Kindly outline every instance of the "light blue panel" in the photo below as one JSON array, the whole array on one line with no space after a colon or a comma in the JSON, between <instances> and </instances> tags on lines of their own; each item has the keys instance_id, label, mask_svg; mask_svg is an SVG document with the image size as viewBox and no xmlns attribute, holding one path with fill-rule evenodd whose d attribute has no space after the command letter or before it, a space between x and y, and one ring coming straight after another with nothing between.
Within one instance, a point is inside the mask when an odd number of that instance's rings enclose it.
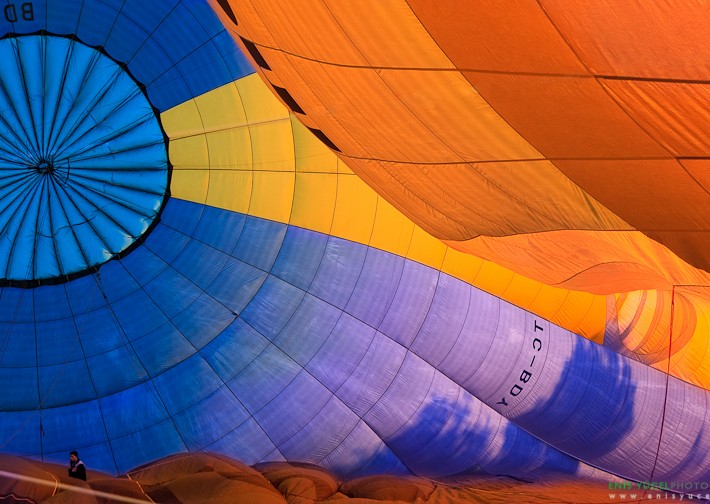
<instances>
[{"instance_id":1,"label":"light blue panel","mask_svg":"<svg viewBox=\"0 0 710 504\"><path fill-rule=\"evenodd\" d=\"M461 334L470 308L475 308L470 304L471 287L463 282L447 275L442 275L439 279L431 306L419 332L411 347L412 351L421 356L426 356L426 360L436 366L450 353L455 343Z\"/></svg>"},{"instance_id":2,"label":"light blue panel","mask_svg":"<svg viewBox=\"0 0 710 504\"><path fill-rule=\"evenodd\" d=\"M362 270L367 251L367 247L334 237L330 237L327 244L326 251L313 284L309 290L313 294L340 308L344 308L351 296Z\"/></svg>"},{"instance_id":3,"label":"light blue panel","mask_svg":"<svg viewBox=\"0 0 710 504\"><path fill-rule=\"evenodd\" d=\"M107 307L78 316L74 318L85 357L89 357L110 351L126 344L129 340L122 331L117 322L117 321L110 308ZM100 331L101 337L94 336Z\"/></svg>"},{"instance_id":4,"label":"light blue panel","mask_svg":"<svg viewBox=\"0 0 710 504\"><path fill-rule=\"evenodd\" d=\"M233 378L255 360L269 345L269 341L241 319L237 319L212 341L200 352L209 364L225 382Z\"/></svg>"},{"instance_id":5,"label":"light blue panel","mask_svg":"<svg viewBox=\"0 0 710 504\"><path fill-rule=\"evenodd\" d=\"M205 206L203 210L199 224L193 236L193 238L219 250L228 254L232 253L241 234L246 218L245 214L227 211L213 207Z\"/></svg>"},{"instance_id":6,"label":"light blue panel","mask_svg":"<svg viewBox=\"0 0 710 504\"><path fill-rule=\"evenodd\" d=\"M369 325L373 327L379 327L393 301L402 276L406 259L374 249L368 249L364 264L356 285L346 307L346 311Z\"/></svg>"},{"instance_id":7,"label":"light blue panel","mask_svg":"<svg viewBox=\"0 0 710 504\"><path fill-rule=\"evenodd\" d=\"M268 346L252 363L228 382L229 387L251 414L255 413L280 394L288 384L292 382L301 371L301 367L280 350L272 346Z\"/></svg>"},{"instance_id":8,"label":"light blue panel","mask_svg":"<svg viewBox=\"0 0 710 504\"><path fill-rule=\"evenodd\" d=\"M62 364L68 361L84 360L84 356L77 333L73 319L64 319L60 320L36 323L37 358L39 366L44 366L58 364Z\"/></svg>"},{"instance_id":9,"label":"light blue panel","mask_svg":"<svg viewBox=\"0 0 710 504\"><path fill-rule=\"evenodd\" d=\"M236 319L236 315L230 310L210 296L204 293L178 314L172 321L178 329L192 344L196 349L201 349L221 333Z\"/></svg>"},{"instance_id":10,"label":"light blue panel","mask_svg":"<svg viewBox=\"0 0 710 504\"><path fill-rule=\"evenodd\" d=\"M4 366L0 368L0 383L5 384L12 384L12 386L5 385L3 392L0 396L0 411L18 411L27 410L35 408L38 402L37 367L13 368ZM8 421L8 417L3 417ZM2 427L0 424L0 431Z\"/></svg>"},{"instance_id":11,"label":"light blue panel","mask_svg":"<svg viewBox=\"0 0 710 504\"><path fill-rule=\"evenodd\" d=\"M336 394L345 404L362 417L375 405L391 384L398 372L407 353L406 349L380 333L376 333L373 341L364 357L360 360L356 368L336 392Z\"/></svg>"},{"instance_id":12,"label":"light blue panel","mask_svg":"<svg viewBox=\"0 0 710 504\"><path fill-rule=\"evenodd\" d=\"M220 273L225 266L229 258L228 255L214 248L196 241L191 240L172 264L173 268L180 272L202 289L206 289Z\"/></svg>"},{"instance_id":13,"label":"light blue panel","mask_svg":"<svg viewBox=\"0 0 710 504\"><path fill-rule=\"evenodd\" d=\"M206 292L235 314L240 313L252 299L256 293L261 287L267 277L266 273L250 265L236 259L230 258L226 263L215 280L206 290Z\"/></svg>"},{"instance_id":14,"label":"light blue panel","mask_svg":"<svg viewBox=\"0 0 710 504\"><path fill-rule=\"evenodd\" d=\"M182 362L197 352L193 345L184 337L172 323L167 322L145 336L133 341L133 347L138 355L142 364L151 376L154 377Z\"/></svg>"},{"instance_id":15,"label":"light blue panel","mask_svg":"<svg viewBox=\"0 0 710 504\"><path fill-rule=\"evenodd\" d=\"M326 302L307 294L294 314L280 333L274 340L274 344L304 367L308 362L319 350L330 335L342 313L341 311Z\"/></svg>"},{"instance_id":16,"label":"light blue panel","mask_svg":"<svg viewBox=\"0 0 710 504\"><path fill-rule=\"evenodd\" d=\"M240 425L220 439L207 447L207 451L230 456L235 453L240 453L240 461L246 464L251 465L261 461L267 457L275 450L275 446L260 426L251 417L248 420Z\"/></svg>"},{"instance_id":17,"label":"light blue panel","mask_svg":"<svg viewBox=\"0 0 710 504\"><path fill-rule=\"evenodd\" d=\"M308 424L327 403L332 396L332 393L315 380L312 376L305 372L300 372L277 396L253 416L273 441L279 447ZM283 421L287 411L288 421Z\"/></svg>"},{"instance_id":18,"label":"light blue panel","mask_svg":"<svg viewBox=\"0 0 710 504\"><path fill-rule=\"evenodd\" d=\"M107 395L100 399L100 403L107 432L111 439L117 439L144 430L160 423L167 419L167 412L162 404L159 394L152 384L146 383L134 387L130 387L116 394Z\"/></svg>"},{"instance_id":19,"label":"light blue panel","mask_svg":"<svg viewBox=\"0 0 710 504\"><path fill-rule=\"evenodd\" d=\"M82 359L81 361L74 361L51 366L44 366L37 369L40 387L40 400L43 407L49 408L87 401L97 397L91 378L88 371L86 362Z\"/></svg>"},{"instance_id":20,"label":"light blue panel","mask_svg":"<svg viewBox=\"0 0 710 504\"><path fill-rule=\"evenodd\" d=\"M232 255L237 258L254 266L264 271L269 272L279 252L285 236L287 225L254 217L248 215L242 233L235 249Z\"/></svg>"},{"instance_id":21,"label":"light blue panel","mask_svg":"<svg viewBox=\"0 0 710 504\"><path fill-rule=\"evenodd\" d=\"M196 285L174 269L169 268L164 271L155 279L146 285L144 289L158 307L167 317L171 319L176 316L196 300L201 295L202 290Z\"/></svg>"},{"instance_id":22,"label":"light blue panel","mask_svg":"<svg viewBox=\"0 0 710 504\"><path fill-rule=\"evenodd\" d=\"M242 319L266 337L271 340L280 332L299 306L306 293L301 290L270 275L248 305L241 314Z\"/></svg>"},{"instance_id":23,"label":"light blue panel","mask_svg":"<svg viewBox=\"0 0 710 504\"><path fill-rule=\"evenodd\" d=\"M170 414L174 415L186 409L216 391L224 383L209 366L207 362L199 355L195 355L172 368L155 379L154 382L163 401Z\"/></svg>"},{"instance_id":24,"label":"light blue panel","mask_svg":"<svg viewBox=\"0 0 710 504\"><path fill-rule=\"evenodd\" d=\"M37 354L35 338L35 329L34 324L26 324L0 323L0 369L7 368L19 368L23 367L34 368L37 364L36 356Z\"/></svg>"},{"instance_id":25,"label":"light blue panel","mask_svg":"<svg viewBox=\"0 0 710 504\"><path fill-rule=\"evenodd\" d=\"M277 258L271 271L272 274L291 284L307 291L322 261L328 239L327 235L322 234L296 227L289 226Z\"/></svg>"},{"instance_id":26,"label":"light blue panel","mask_svg":"<svg viewBox=\"0 0 710 504\"><path fill-rule=\"evenodd\" d=\"M113 311L120 326L123 333L125 334L129 341L143 336L163 325L167 320L166 316L161 312L159 308L149 297L143 290L139 290L112 304Z\"/></svg>"},{"instance_id":27,"label":"light blue panel","mask_svg":"<svg viewBox=\"0 0 710 504\"><path fill-rule=\"evenodd\" d=\"M188 449L194 451L203 449L227 435L233 430L235 425L240 425L250 416L228 388L223 386L206 398L173 417L175 423L179 431L183 433L183 439Z\"/></svg>"},{"instance_id":28,"label":"light blue panel","mask_svg":"<svg viewBox=\"0 0 710 504\"><path fill-rule=\"evenodd\" d=\"M167 456L186 451L186 447L174 425L169 419L158 424L129 435L111 440L111 446L119 473L125 473L143 464L147 461L153 461Z\"/></svg>"},{"instance_id":29,"label":"light blue panel","mask_svg":"<svg viewBox=\"0 0 710 504\"><path fill-rule=\"evenodd\" d=\"M370 350L374 342L376 332L373 328L344 313L338 321L336 327L328 335L327 339L318 350L316 356L305 366L316 378L332 391L336 391L356 370Z\"/></svg>"},{"instance_id":30,"label":"light blue panel","mask_svg":"<svg viewBox=\"0 0 710 504\"><path fill-rule=\"evenodd\" d=\"M142 382L148 378L148 374L131 346L126 345L92 357L88 357L86 361L99 397L119 392Z\"/></svg>"},{"instance_id":31,"label":"light blue panel","mask_svg":"<svg viewBox=\"0 0 710 504\"><path fill-rule=\"evenodd\" d=\"M407 261L394 299L384 319L380 325L379 330L405 346L409 347L421 328L431 305L438 280L439 272L431 268L413 262Z\"/></svg>"}]
</instances>

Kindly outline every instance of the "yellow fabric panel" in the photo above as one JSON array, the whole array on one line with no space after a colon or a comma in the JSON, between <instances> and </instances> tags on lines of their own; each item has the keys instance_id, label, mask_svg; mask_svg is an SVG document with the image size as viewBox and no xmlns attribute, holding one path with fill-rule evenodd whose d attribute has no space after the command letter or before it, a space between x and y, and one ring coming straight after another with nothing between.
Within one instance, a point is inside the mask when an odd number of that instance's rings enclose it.
<instances>
[{"instance_id":1,"label":"yellow fabric panel","mask_svg":"<svg viewBox=\"0 0 710 504\"><path fill-rule=\"evenodd\" d=\"M184 168L197 169L202 169L209 166L209 158L210 152L204 135L197 135L181 138L171 139L169 142L169 156L174 169L173 174L173 179L176 175L180 176L179 171Z\"/></svg>"},{"instance_id":2,"label":"yellow fabric panel","mask_svg":"<svg viewBox=\"0 0 710 504\"><path fill-rule=\"evenodd\" d=\"M296 160L296 171L301 172L312 172L335 173L339 172L339 161L336 155L321 142L299 121L292 115L290 121L291 123ZM340 165L345 166L341 162Z\"/></svg>"},{"instance_id":3,"label":"yellow fabric panel","mask_svg":"<svg viewBox=\"0 0 710 504\"><path fill-rule=\"evenodd\" d=\"M245 126L207 133L206 137L209 148L209 167L214 170L227 169L246 169L251 170L253 162L251 145L252 140L249 128Z\"/></svg>"},{"instance_id":4,"label":"yellow fabric panel","mask_svg":"<svg viewBox=\"0 0 710 504\"><path fill-rule=\"evenodd\" d=\"M438 270L442 268L443 263L447 247L440 241L424 231L416 225L412 234L412 239L406 255L407 258L430 266Z\"/></svg>"},{"instance_id":5,"label":"yellow fabric panel","mask_svg":"<svg viewBox=\"0 0 710 504\"><path fill-rule=\"evenodd\" d=\"M203 169L182 169L180 170L173 170L171 185L171 196L182 199L199 203L205 203L207 192L209 187L210 171Z\"/></svg>"},{"instance_id":6,"label":"yellow fabric panel","mask_svg":"<svg viewBox=\"0 0 710 504\"><path fill-rule=\"evenodd\" d=\"M381 197L377 198L377 207L372 235L368 244L376 248L394 253L406 258L411 241L415 226L412 222Z\"/></svg>"},{"instance_id":7,"label":"yellow fabric panel","mask_svg":"<svg viewBox=\"0 0 710 504\"><path fill-rule=\"evenodd\" d=\"M196 100L192 99L161 113L161 123L165 132L171 140L177 138L187 137L193 135L197 135L202 133L204 129L200 114Z\"/></svg>"},{"instance_id":8,"label":"yellow fabric panel","mask_svg":"<svg viewBox=\"0 0 710 504\"><path fill-rule=\"evenodd\" d=\"M257 74L252 74L235 81L241 100L248 123L253 125L255 123L268 122L280 119L288 119L290 113L265 85Z\"/></svg>"},{"instance_id":9,"label":"yellow fabric panel","mask_svg":"<svg viewBox=\"0 0 710 504\"><path fill-rule=\"evenodd\" d=\"M262 218L287 223L290 217L294 197L295 181L294 172L266 172L254 171L253 176L253 181L251 197L249 208L249 214Z\"/></svg>"},{"instance_id":10,"label":"yellow fabric panel","mask_svg":"<svg viewBox=\"0 0 710 504\"><path fill-rule=\"evenodd\" d=\"M201 121L206 131L214 131L228 129L247 124L245 105L242 93L247 93L246 97L250 97L244 88L249 89L254 76L252 75L228 85L222 86L212 92L203 94L195 98Z\"/></svg>"},{"instance_id":11,"label":"yellow fabric panel","mask_svg":"<svg viewBox=\"0 0 710 504\"><path fill-rule=\"evenodd\" d=\"M375 220L375 216L381 200L362 180L353 175L345 175L339 174L337 178L337 190L334 215L331 230L331 234L360 243L367 244L371 242Z\"/></svg>"},{"instance_id":12,"label":"yellow fabric panel","mask_svg":"<svg viewBox=\"0 0 710 504\"><path fill-rule=\"evenodd\" d=\"M252 169L268 171L286 171L291 172L295 170L294 141L290 121L289 119L257 124L250 126L250 132L252 147L252 158L253 162Z\"/></svg>"},{"instance_id":13,"label":"yellow fabric panel","mask_svg":"<svg viewBox=\"0 0 710 504\"><path fill-rule=\"evenodd\" d=\"M441 268L442 272L446 273L462 280L470 284L475 285L476 279L479 272L483 265L484 260L471 255L461 252L450 247L447 247L446 254Z\"/></svg>"},{"instance_id":14,"label":"yellow fabric panel","mask_svg":"<svg viewBox=\"0 0 710 504\"><path fill-rule=\"evenodd\" d=\"M338 185L337 175L333 174L313 173L296 173L293 206L289 224L302 227L330 235L336 205L337 183Z\"/></svg>"},{"instance_id":15,"label":"yellow fabric panel","mask_svg":"<svg viewBox=\"0 0 710 504\"><path fill-rule=\"evenodd\" d=\"M251 198L251 191L254 174L250 171L220 170L212 170L210 173L208 190L206 204L212 206L246 214L249 209Z\"/></svg>"}]
</instances>

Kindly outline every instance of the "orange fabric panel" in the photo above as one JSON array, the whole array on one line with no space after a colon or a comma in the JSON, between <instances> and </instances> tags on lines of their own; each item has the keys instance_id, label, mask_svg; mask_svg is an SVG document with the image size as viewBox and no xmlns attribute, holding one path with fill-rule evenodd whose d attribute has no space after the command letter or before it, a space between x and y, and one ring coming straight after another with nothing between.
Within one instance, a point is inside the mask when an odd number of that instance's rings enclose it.
<instances>
[{"instance_id":1,"label":"orange fabric panel","mask_svg":"<svg viewBox=\"0 0 710 504\"><path fill-rule=\"evenodd\" d=\"M669 1L664 2L638 1L599 0L592 2L575 2L572 9L568 0L540 0L541 5L575 52L593 74L631 76L646 78L707 80L710 57L710 38L707 24L710 17L710 6L707 2Z\"/></svg>"},{"instance_id":2,"label":"orange fabric panel","mask_svg":"<svg viewBox=\"0 0 710 504\"><path fill-rule=\"evenodd\" d=\"M464 72L465 76L498 113L503 117L527 140L548 158L605 158L668 157L668 153L634 122L609 96L602 86L594 78L586 78L519 75L503 75L472 72Z\"/></svg>"},{"instance_id":3,"label":"orange fabric panel","mask_svg":"<svg viewBox=\"0 0 710 504\"><path fill-rule=\"evenodd\" d=\"M439 3L428 0L406 0L419 19L449 58L461 69L506 72L519 72L573 74L587 74L586 70L535 0L476 0L474 9L470 0L447 0Z\"/></svg>"},{"instance_id":4,"label":"orange fabric panel","mask_svg":"<svg viewBox=\"0 0 710 504\"><path fill-rule=\"evenodd\" d=\"M674 156L706 156L710 151L710 86L706 84L692 84L661 82L614 80L601 79L600 82L610 94L644 130L648 132Z\"/></svg>"}]
</instances>

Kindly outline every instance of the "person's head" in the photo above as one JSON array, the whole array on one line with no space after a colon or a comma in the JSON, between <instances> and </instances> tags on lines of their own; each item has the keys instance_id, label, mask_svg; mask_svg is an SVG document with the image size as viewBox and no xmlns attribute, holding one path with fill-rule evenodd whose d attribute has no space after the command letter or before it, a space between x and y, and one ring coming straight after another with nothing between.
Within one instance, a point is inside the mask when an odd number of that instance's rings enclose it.
<instances>
[{"instance_id":1,"label":"person's head","mask_svg":"<svg viewBox=\"0 0 710 504\"><path fill-rule=\"evenodd\" d=\"M73 462L77 462L79 458L78 456L78 452L76 451L71 451L70 454L70 460Z\"/></svg>"}]
</instances>

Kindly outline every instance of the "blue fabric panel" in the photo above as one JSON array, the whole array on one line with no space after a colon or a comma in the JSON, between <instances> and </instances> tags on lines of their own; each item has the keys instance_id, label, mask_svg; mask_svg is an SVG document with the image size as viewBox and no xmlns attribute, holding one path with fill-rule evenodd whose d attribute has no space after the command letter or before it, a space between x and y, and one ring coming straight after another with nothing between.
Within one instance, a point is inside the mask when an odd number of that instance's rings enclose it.
<instances>
[{"instance_id":1,"label":"blue fabric panel","mask_svg":"<svg viewBox=\"0 0 710 504\"><path fill-rule=\"evenodd\" d=\"M147 460L156 460L163 457L186 451L186 447L172 421L167 420L124 437L115 438L110 442L119 473L124 473L141 465Z\"/></svg>"},{"instance_id":2,"label":"blue fabric panel","mask_svg":"<svg viewBox=\"0 0 710 504\"><path fill-rule=\"evenodd\" d=\"M126 345L92 357L88 357L86 362L90 370L95 388L100 397L119 392L142 382L148 378L147 372L132 348Z\"/></svg>"},{"instance_id":3,"label":"blue fabric panel","mask_svg":"<svg viewBox=\"0 0 710 504\"><path fill-rule=\"evenodd\" d=\"M43 286L33 289L34 297L34 308L35 320L42 321L54 320L64 318L71 318L72 314L66 294L64 285L55 285L51 286Z\"/></svg>"},{"instance_id":4,"label":"blue fabric panel","mask_svg":"<svg viewBox=\"0 0 710 504\"><path fill-rule=\"evenodd\" d=\"M343 309L352 295L354 288L361 273L367 251L367 247L330 236L319 270L309 292L327 301L337 307Z\"/></svg>"},{"instance_id":5,"label":"blue fabric panel","mask_svg":"<svg viewBox=\"0 0 710 504\"><path fill-rule=\"evenodd\" d=\"M293 433L289 439L279 445L279 450L287 460L297 460L316 464L338 447L357 425L362 420L334 396L328 394L328 400L324 406L317 410L312 418L308 420L307 425ZM317 451L313 447L318 447Z\"/></svg>"},{"instance_id":6,"label":"blue fabric panel","mask_svg":"<svg viewBox=\"0 0 710 504\"><path fill-rule=\"evenodd\" d=\"M145 336L133 341L132 345L142 364L150 375L154 377L180 363L196 353L196 349L177 329L172 323L167 322Z\"/></svg>"},{"instance_id":7,"label":"blue fabric panel","mask_svg":"<svg viewBox=\"0 0 710 504\"><path fill-rule=\"evenodd\" d=\"M79 316L89 313L107 306L104 295L99 286L95 275L88 275L77 279L64 285L65 291L70 304L71 311L75 316Z\"/></svg>"},{"instance_id":8,"label":"blue fabric panel","mask_svg":"<svg viewBox=\"0 0 710 504\"><path fill-rule=\"evenodd\" d=\"M94 470L111 474L116 472L116 466L113 460L111 450L108 442L103 442L92 445L80 445L72 448L77 450L82 460L86 462L88 467ZM67 465L68 451L62 450L62 451L51 453L45 453L44 457L44 461L65 466Z\"/></svg>"},{"instance_id":9,"label":"blue fabric panel","mask_svg":"<svg viewBox=\"0 0 710 504\"><path fill-rule=\"evenodd\" d=\"M11 413L0 411L0 437L3 441L3 452L9 453L13 453L24 456L31 456L41 453L40 440L41 436L40 423L40 412L35 410L23 411L19 404L19 408ZM4 397L0 395L0 404L3 404ZM34 391L36 395L36 383Z\"/></svg>"},{"instance_id":10,"label":"blue fabric panel","mask_svg":"<svg viewBox=\"0 0 710 504\"><path fill-rule=\"evenodd\" d=\"M299 306L305 296L305 292L270 275L248 305L241 314L242 319L253 327L264 336L271 340L280 332Z\"/></svg>"},{"instance_id":11,"label":"blue fabric panel","mask_svg":"<svg viewBox=\"0 0 710 504\"><path fill-rule=\"evenodd\" d=\"M406 346L410 346L420 329L431 306L439 275L436 270L413 262L407 261L394 300L379 328L383 333Z\"/></svg>"},{"instance_id":12,"label":"blue fabric panel","mask_svg":"<svg viewBox=\"0 0 710 504\"><path fill-rule=\"evenodd\" d=\"M203 294L184 309L172 321L178 329L192 344L195 348L200 349L220 334L236 319L236 315L230 310L207 294Z\"/></svg>"},{"instance_id":13,"label":"blue fabric panel","mask_svg":"<svg viewBox=\"0 0 710 504\"><path fill-rule=\"evenodd\" d=\"M340 310L317 298L310 295L306 295L294 314L280 333L274 340L274 344L304 367L308 362L318 351L329 336L342 314Z\"/></svg>"},{"instance_id":14,"label":"blue fabric panel","mask_svg":"<svg viewBox=\"0 0 710 504\"><path fill-rule=\"evenodd\" d=\"M293 285L307 291L312 282L319 267L328 241L327 235L295 227L289 227L277 258L271 271L272 274Z\"/></svg>"},{"instance_id":15,"label":"blue fabric panel","mask_svg":"<svg viewBox=\"0 0 710 504\"><path fill-rule=\"evenodd\" d=\"M229 454L237 452L244 454L239 458L243 463L251 465L264 460L275 460L275 458L268 456L275 451L275 447L273 443L262 429L253 418L249 419L224 436L207 447L208 451L229 456Z\"/></svg>"},{"instance_id":16,"label":"blue fabric panel","mask_svg":"<svg viewBox=\"0 0 710 504\"><path fill-rule=\"evenodd\" d=\"M83 402L62 407L45 409L42 410L42 423L44 434L42 441L43 447L46 453L55 453L64 452L63 463L70 451L77 448L78 438L73 436L77 429L81 431L81 446L90 446L106 442L106 433L98 401ZM86 422L89 418L99 419L99 421Z\"/></svg>"},{"instance_id":17,"label":"blue fabric panel","mask_svg":"<svg viewBox=\"0 0 710 504\"><path fill-rule=\"evenodd\" d=\"M248 216L245 223L242 233L235 249L232 255L237 258L254 266L265 271L269 271L274 263L284 239L287 228L288 227L284 224Z\"/></svg>"},{"instance_id":18,"label":"blue fabric panel","mask_svg":"<svg viewBox=\"0 0 710 504\"><path fill-rule=\"evenodd\" d=\"M102 266L102 267L96 276L98 284L101 290L109 303L113 303L121 299L125 298L139 289L139 285L135 280L119 261L111 261Z\"/></svg>"},{"instance_id":19,"label":"blue fabric panel","mask_svg":"<svg viewBox=\"0 0 710 504\"><path fill-rule=\"evenodd\" d=\"M164 261L146 247L140 247L121 260L123 266L141 287L143 287L159 275L169 267L169 264Z\"/></svg>"},{"instance_id":20,"label":"blue fabric panel","mask_svg":"<svg viewBox=\"0 0 710 504\"><path fill-rule=\"evenodd\" d=\"M197 226L201 221L203 213L207 207L194 203L172 198L167 202L161 215L161 222L166 226L191 237L196 231ZM170 259L166 262L173 262Z\"/></svg>"},{"instance_id":21,"label":"blue fabric panel","mask_svg":"<svg viewBox=\"0 0 710 504\"><path fill-rule=\"evenodd\" d=\"M230 256L214 248L196 241L192 239L172 264L175 269L179 271L203 290L207 288L217 276L224 267Z\"/></svg>"},{"instance_id":22,"label":"blue fabric panel","mask_svg":"<svg viewBox=\"0 0 710 504\"><path fill-rule=\"evenodd\" d=\"M46 2L47 15L46 16L46 29L51 33L60 34L77 33L82 8L90 9L90 7L85 7L79 2L65 2L61 3L55 2Z\"/></svg>"},{"instance_id":23,"label":"blue fabric panel","mask_svg":"<svg viewBox=\"0 0 710 504\"><path fill-rule=\"evenodd\" d=\"M193 238L219 250L227 254L231 254L234 249L241 234L246 218L244 214L237 213L206 206L202 211L199 225L195 231Z\"/></svg>"},{"instance_id":24,"label":"blue fabric panel","mask_svg":"<svg viewBox=\"0 0 710 504\"><path fill-rule=\"evenodd\" d=\"M207 362L199 355L194 355L157 377L154 382L165 405L170 414L174 415L186 409L214 392L224 383L209 366ZM184 376L190 376L190 380L185 380Z\"/></svg>"},{"instance_id":25,"label":"blue fabric panel","mask_svg":"<svg viewBox=\"0 0 710 504\"><path fill-rule=\"evenodd\" d=\"M158 424L167 419L168 415L155 388L150 384L141 384L135 387L127 388L122 392L106 396L100 400L100 404L104 418L107 432L111 439L120 438Z\"/></svg>"},{"instance_id":26,"label":"blue fabric panel","mask_svg":"<svg viewBox=\"0 0 710 504\"><path fill-rule=\"evenodd\" d=\"M310 422L313 417L326 405L331 396L330 392L313 378L310 374L302 371L270 402L254 415L254 417L273 441L279 447ZM284 411L289 411L289 421L284 423Z\"/></svg>"},{"instance_id":27,"label":"blue fabric panel","mask_svg":"<svg viewBox=\"0 0 710 504\"><path fill-rule=\"evenodd\" d=\"M144 246L146 247L162 260L169 264L180 254L190 241L190 237L165 225L158 225L144 242ZM172 206L171 203L176 200L170 199L165 209Z\"/></svg>"},{"instance_id":28,"label":"blue fabric panel","mask_svg":"<svg viewBox=\"0 0 710 504\"><path fill-rule=\"evenodd\" d=\"M38 367L40 399L44 408L48 408L96 399L97 395L87 368L87 363L83 360L64 363L57 365Z\"/></svg>"},{"instance_id":29,"label":"blue fabric panel","mask_svg":"<svg viewBox=\"0 0 710 504\"><path fill-rule=\"evenodd\" d=\"M301 370L300 366L278 349L272 346L267 346L265 350L260 354L244 369L228 382L229 387L251 414L258 412L263 407L280 394L283 389L294 380Z\"/></svg>"},{"instance_id":30,"label":"blue fabric panel","mask_svg":"<svg viewBox=\"0 0 710 504\"><path fill-rule=\"evenodd\" d=\"M110 309L107 307L79 315L74 318L85 357L89 357L113 350L125 344L127 340ZM95 331L97 327L101 327L101 338L95 337Z\"/></svg>"},{"instance_id":31,"label":"blue fabric panel","mask_svg":"<svg viewBox=\"0 0 710 504\"><path fill-rule=\"evenodd\" d=\"M34 323L34 313L33 292L29 290L8 288L4 288L0 293L0 316L3 321L16 323L27 322Z\"/></svg>"},{"instance_id":32,"label":"blue fabric panel","mask_svg":"<svg viewBox=\"0 0 710 504\"><path fill-rule=\"evenodd\" d=\"M439 279L431 306L419 332L411 347L417 355L427 355L427 361L437 367L451 351L455 343L461 334L470 308L474 308L470 303L471 287L460 280L443 274Z\"/></svg>"},{"instance_id":33,"label":"blue fabric panel","mask_svg":"<svg viewBox=\"0 0 710 504\"><path fill-rule=\"evenodd\" d=\"M39 366L61 364L71 361L83 360L84 356L77 333L73 319L63 319L59 320L44 322L36 322L37 357Z\"/></svg>"},{"instance_id":34,"label":"blue fabric panel","mask_svg":"<svg viewBox=\"0 0 710 504\"><path fill-rule=\"evenodd\" d=\"M149 297L144 290L139 290L117 301L112 304L113 310L122 332L131 340L144 336L164 324L167 320L166 316L162 313L154 302Z\"/></svg>"},{"instance_id":35,"label":"blue fabric panel","mask_svg":"<svg viewBox=\"0 0 710 504\"><path fill-rule=\"evenodd\" d=\"M223 381L228 382L237 375L255 360L269 345L269 341L241 319L237 319L218 336L211 341L202 351L202 355Z\"/></svg>"},{"instance_id":36,"label":"blue fabric panel","mask_svg":"<svg viewBox=\"0 0 710 504\"><path fill-rule=\"evenodd\" d=\"M24 367L33 368L37 365L37 354L34 324L26 323L6 323L4 322L0 324L0 369Z\"/></svg>"},{"instance_id":37,"label":"blue fabric panel","mask_svg":"<svg viewBox=\"0 0 710 504\"><path fill-rule=\"evenodd\" d=\"M240 313L249 303L256 293L261 287L267 277L266 273L250 265L235 259L230 258L217 277L206 290L212 297L236 314Z\"/></svg>"},{"instance_id":38,"label":"blue fabric panel","mask_svg":"<svg viewBox=\"0 0 710 504\"><path fill-rule=\"evenodd\" d=\"M340 387L356 370L368 353L375 339L375 329L346 314L342 314L333 330L327 334L327 340L317 348L317 352L314 358L305 366L316 378L332 391L337 391Z\"/></svg>"},{"instance_id":39,"label":"blue fabric panel","mask_svg":"<svg viewBox=\"0 0 710 504\"><path fill-rule=\"evenodd\" d=\"M365 355L337 392L338 397L355 412L362 417L377 403L388 388L397 374L408 351L380 333L376 333L374 338Z\"/></svg>"},{"instance_id":40,"label":"blue fabric panel","mask_svg":"<svg viewBox=\"0 0 710 504\"><path fill-rule=\"evenodd\" d=\"M33 409L36 407L38 400L38 387L37 368L24 367L20 368L12 367L2 367L0 370L0 383L4 384L3 392L0 396L0 411L19 411ZM12 386L8 386L5 384L12 384ZM0 431L2 427L0 424Z\"/></svg>"},{"instance_id":41,"label":"blue fabric panel","mask_svg":"<svg viewBox=\"0 0 710 504\"><path fill-rule=\"evenodd\" d=\"M203 291L196 285L172 268L168 268L157 277L145 286L144 290L148 294L158 307L170 320L181 312L198 298Z\"/></svg>"},{"instance_id":42,"label":"blue fabric panel","mask_svg":"<svg viewBox=\"0 0 710 504\"><path fill-rule=\"evenodd\" d=\"M404 258L373 249L369 249L357 283L346 307L346 311L372 327L379 327L393 300L398 288L406 260Z\"/></svg>"},{"instance_id":43,"label":"blue fabric panel","mask_svg":"<svg viewBox=\"0 0 710 504\"><path fill-rule=\"evenodd\" d=\"M360 421L341 444L332 452L323 459L322 463L332 470L343 479L353 479L363 476L374 474L395 474L404 475L411 474L398 458L364 421Z\"/></svg>"},{"instance_id":44,"label":"blue fabric panel","mask_svg":"<svg viewBox=\"0 0 710 504\"><path fill-rule=\"evenodd\" d=\"M249 414L227 387L223 386L206 398L180 413L174 416L174 421L179 431L184 433L183 438L185 443L189 450L201 450L225 436L234 429L234 425L239 425L249 418Z\"/></svg>"}]
</instances>

